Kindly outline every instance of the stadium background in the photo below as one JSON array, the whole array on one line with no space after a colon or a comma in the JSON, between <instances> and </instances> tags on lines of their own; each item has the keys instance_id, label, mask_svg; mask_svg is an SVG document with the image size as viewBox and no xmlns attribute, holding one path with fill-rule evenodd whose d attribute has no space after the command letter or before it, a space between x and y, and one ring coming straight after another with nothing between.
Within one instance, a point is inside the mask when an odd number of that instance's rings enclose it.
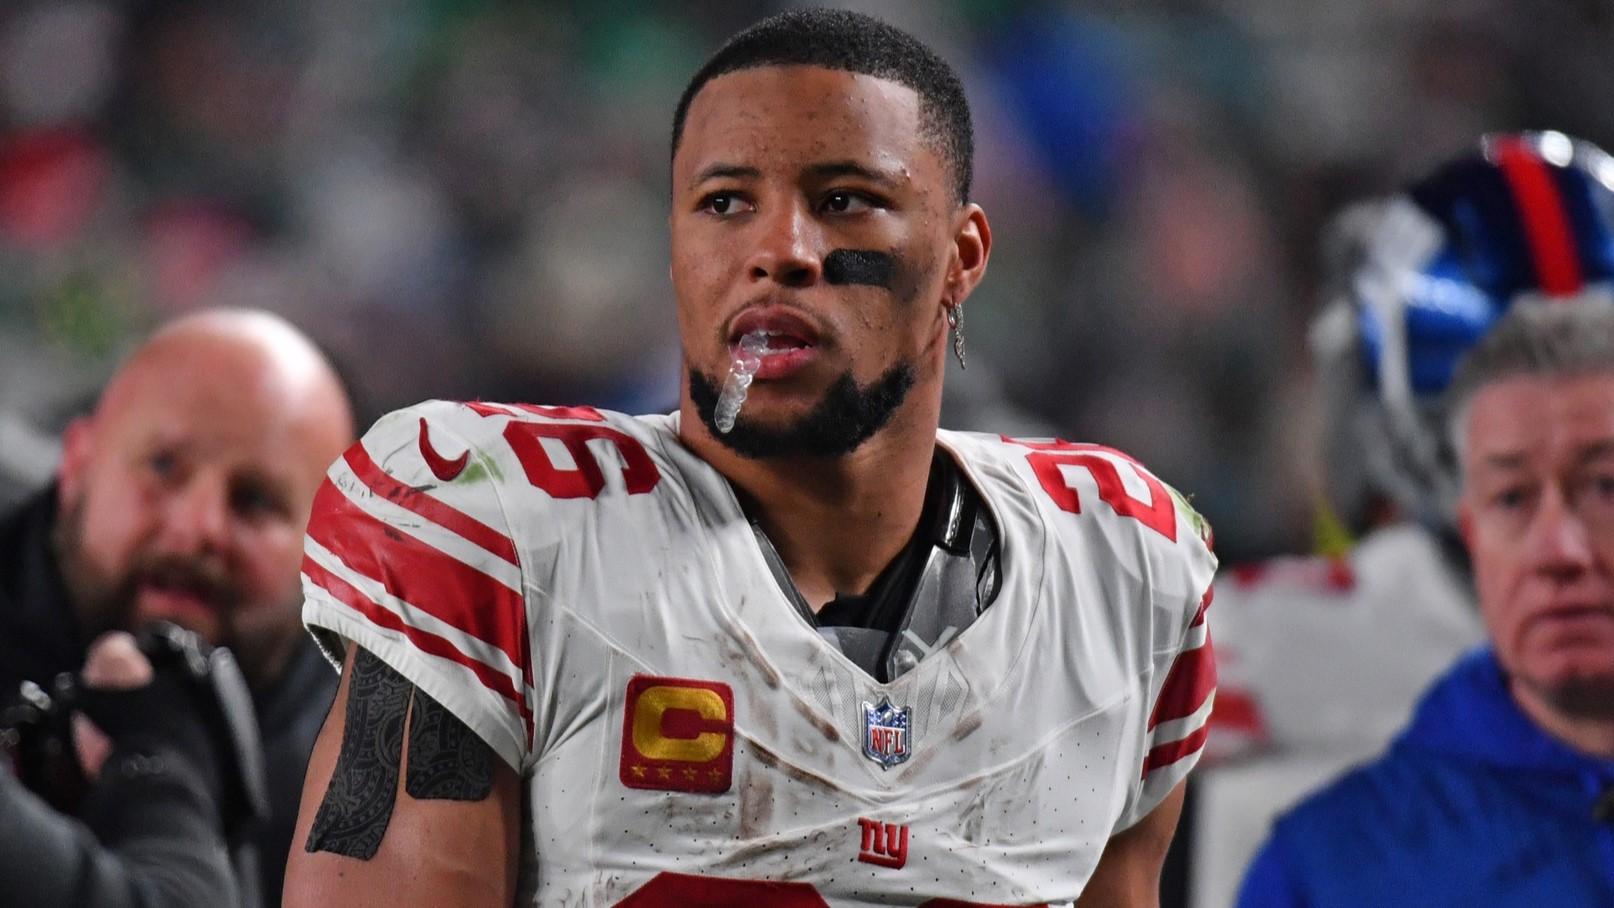
<instances>
[{"instance_id":1,"label":"stadium background","mask_svg":"<svg viewBox=\"0 0 1614 908\"><path fill-rule=\"evenodd\" d=\"M669 113L686 79L722 38L780 3L499 2L495 0L248 0L233 3L6 0L0 4L0 501L50 474L52 434L88 401L126 344L163 318L206 304L260 305L291 316L337 356L360 398L361 420L428 396L593 403L633 411L671 408L678 380L664 228ZM851 4L913 30L958 65L975 107L977 188L997 235L989 277L965 309L971 368L951 377L948 425L1104 441L1132 452L1186 491L1214 522L1225 561L1309 546L1314 455L1304 329L1320 297L1320 229L1343 202L1388 189L1490 130L1552 127L1614 145L1614 7L1600 0L1531 4L1484 0L1229 0L1071 4L912 0Z\"/></svg>"}]
</instances>

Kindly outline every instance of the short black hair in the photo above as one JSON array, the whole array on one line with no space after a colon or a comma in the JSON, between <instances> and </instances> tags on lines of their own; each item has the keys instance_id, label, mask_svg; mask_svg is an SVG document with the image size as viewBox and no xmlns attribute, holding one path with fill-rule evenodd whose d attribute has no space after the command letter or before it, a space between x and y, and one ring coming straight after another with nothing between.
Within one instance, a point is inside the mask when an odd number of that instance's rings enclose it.
<instances>
[{"instance_id":1,"label":"short black hair","mask_svg":"<svg viewBox=\"0 0 1614 908\"><path fill-rule=\"evenodd\" d=\"M800 9L773 15L736 34L696 72L680 98L674 115L670 153L676 156L689 107L700 90L714 78L737 71L768 66L814 66L889 80L913 89L919 95L921 134L936 145L945 165L951 170L958 202L969 200L973 163L973 135L970 112L963 86L956 73L939 55L910 34L864 13L835 9Z\"/></svg>"}]
</instances>

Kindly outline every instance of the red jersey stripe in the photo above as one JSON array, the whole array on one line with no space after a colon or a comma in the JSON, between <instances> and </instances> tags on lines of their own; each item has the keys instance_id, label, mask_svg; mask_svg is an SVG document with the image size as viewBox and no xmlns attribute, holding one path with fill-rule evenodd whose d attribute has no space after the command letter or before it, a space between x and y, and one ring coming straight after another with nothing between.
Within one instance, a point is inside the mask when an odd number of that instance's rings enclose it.
<instances>
[{"instance_id":1,"label":"red jersey stripe","mask_svg":"<svg viewBox=\"0 0 1614 908\"><path fill-rule=\"evenodd\" d=\"M383 585L387 592L467 634L503 651L531 683L522 595L496 579L411 536L392 527L363 511L327 480L317 492L308 531L309 537L323 546L349 568Z\"/></svg>"},{"instance_id":2,"label":"red jersey stripe","mask_svg":"<svg viewBox=\"0 0 1614 908\"><path fill-rule=\"evenodd\" d=\"M1159 724L1189 717L1202 706L1216 686L1216 668L1211 642L1207 635L1204 645L1179 653L1168 674L1148 723L1148 729L1152 730Z\"/></svg>"},{"instance_id":3,"label":"red jersey stripe","mask_svg":"<svg viewBox=\"0 0 1614 908\"><path fill-rule=\"evenodd\" d=\"M422 652L455 662L473 672L485 687L509 700L521 716L530 743L533 733L533 716L524 696L517 690L509 677L459 649L453 642L441 636L408 624L391 611L375 603L365 594L305 555L301 571L314 584L382 628L403 634Z\"/></svg>"},{"instance_id":4,"label":"red jersey stripe","mask_svg":"<svg viewBox=\"0 0 1614 908\"><path fill-rule=\"evenodd\" d=\"M1203 746L1209 731L1209 725L1201 727L1191 734L1181 739L1154 747L1149 752L1144 761L1142 776L1146 778L1152 771L1172 764L1196 752Z\"/></svg>"},{"instance_id":5,"label":"red jersey stripe","mask_svg":"<svg viewBox=\"0 0 1614 908\"><path fill-rule=\"evenodd\" d=\"M617 908L668 908L672 906L698 905L707 908L752 908L769 905L785 908L828 908L828 904L809 883L699 876L663 870L616 904Z\"/></svg>"},{"instance_id":6,"label":"red jersey stripe","mask_svg":"<svg viewBox=\"0 0 1614 908\"><path fill-rule=\"evenodd\" d=\"M499 404L472 400L464 405L483 416L499 415L516 417L524 413L550 419L565 419L595 422L605 422L605 416L592 406L546 406L522 403Z\"/></svg>"},{"instance_id":7,"label":"red jersey stripe","mask_svg":"<svg viewBox=\"0 0 1614 908\"><path fill-rule=\"evenodd\" d=\"M1497 142L1497 162L1518 207L1539 284L1549 295L1567 295L1579 291L1583 285L1581 267L1563 198L1548 166L1535 151L1519 138L1511 137Z\"/></svg>"},{"instance_id":8,"label":"red jersey stripe","mask_svg":"<svg viewBox=\"0 0 1614 908\"><path fill-rule=\"evenodd\" d=\"M1214 587L1209 587L1203 596L1194 618L1191 623L1190 627L1197 627L1201 625L1205 622L1208 609L1212 603L1214 594Z\"/></svg>"},{"instance_id":9,"label":"red jersey stripe","mask_svg":"<svg viewBox=\"0 0 1614 908\"><path fill-rule=\"evenodd\" d=\"M462 537L510 563L520 566L513 541L506 535L465 513L419 489L401 482L387 473L374 462L362 444L353 444L343 457L355 474L374 494L406 509Z\"/></svg>"}]
</instances>

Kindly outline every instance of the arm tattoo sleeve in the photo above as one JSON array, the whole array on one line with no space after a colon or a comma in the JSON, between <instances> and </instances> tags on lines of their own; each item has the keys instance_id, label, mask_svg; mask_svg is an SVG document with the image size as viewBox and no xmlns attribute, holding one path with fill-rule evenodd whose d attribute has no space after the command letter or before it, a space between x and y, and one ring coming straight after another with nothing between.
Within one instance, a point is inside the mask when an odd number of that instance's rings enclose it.
<instances>
[{"instance_id":1,"label":"arm tattoo sleeve","mask_svg":"<svg viewBox=\"0 0 1614 908\"><path fill-rule=\"evenodd\" d=\"M404 726L412 685L368 650L357 650L350 676L344 731L334 773L317 813L304 848L309 852L322 851L367 860L374 856L388 826L395 802Z\"/></svg>"},{"instance_id":2,"label":"arm tattoo sleeve","mask_svg":"<svg viewBox=\"0 0 1614 908\"><path fill-rule=\"evenodd\" d=\"M375 855L387 829L395 802L406 716L409 742L405 789L413 799L479 801L491 794L493 752L482 739L431 697L417 689L373 654L361 648L355 655L346 710L346 723L333 777L318 811L305 846L308 852L322 851L367 860Z\"/></svg>"},{"instance_id":3,"label":"arm tattoo sleeve","mask_svg":"<svg viewBox=\"0 0 1614 908\"><path fill-rule=\"evenodd\" d=\"M417 689L414 693L410 724L406 790L412 798L469 801L479 801L491 794L493 751L479 736L427 694Z\"/></svg>"}]
</instances>

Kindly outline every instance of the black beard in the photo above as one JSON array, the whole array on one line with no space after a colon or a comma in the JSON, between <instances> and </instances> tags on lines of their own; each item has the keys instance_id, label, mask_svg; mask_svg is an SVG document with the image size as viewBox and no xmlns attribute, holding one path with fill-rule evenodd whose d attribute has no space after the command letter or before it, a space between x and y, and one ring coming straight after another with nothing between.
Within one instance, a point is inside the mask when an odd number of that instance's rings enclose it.
<instances>
[{"instance_id":1,"label":"black beard","mask_svg":"<svg viewBox=\"0 0 1614 908\"><path fill-rule=\"evenodd\" d=\"M693 368L689 370L690 397L700 417L714 438L740 455L753 459L788 457L837 457L849 454L888 423L916 380L916 371L906 362L894 365L869 386L859 387L848 371L827 389L824 395L805 415L786 426L777 428L759 425L740 414L730 432L719 432L714 418L721 387L711 378Z\"/></svg>"},{"instance_id":2,"label":"black beard","mask_svg":"<svg viewBox=\"0 0 1614 908\"><path fill-rule=\"evenodd\" d=\"M121 578L106 577L81 554L84 518L82 500L62 506L52 530L52 542L59 570L71 600L77 608L82 633L86 642L108 630L129 628L136 590L134 578L126 576Z\"/></svg>"},{"instance_id":3,"label":"black beard","mask_svg":"<svg viewBox=\"0 0 1614 908\"><path fill-rule=\"evenodd\" d=\"M207 641L215 645L235 645L232 615L239 596L220 566L206 564L197 558L178 555L137 556L127 572L121 576L109 576L100 571L83 553L84 506L81 500L67 504L59 512L51 534L54 553L69 596L79 611L80 629L87 641L109 630L136 631L136 596L143 582L160 577L193 590L212 602L218 609L222 639Z\"/></svg>"}]
</instances>

